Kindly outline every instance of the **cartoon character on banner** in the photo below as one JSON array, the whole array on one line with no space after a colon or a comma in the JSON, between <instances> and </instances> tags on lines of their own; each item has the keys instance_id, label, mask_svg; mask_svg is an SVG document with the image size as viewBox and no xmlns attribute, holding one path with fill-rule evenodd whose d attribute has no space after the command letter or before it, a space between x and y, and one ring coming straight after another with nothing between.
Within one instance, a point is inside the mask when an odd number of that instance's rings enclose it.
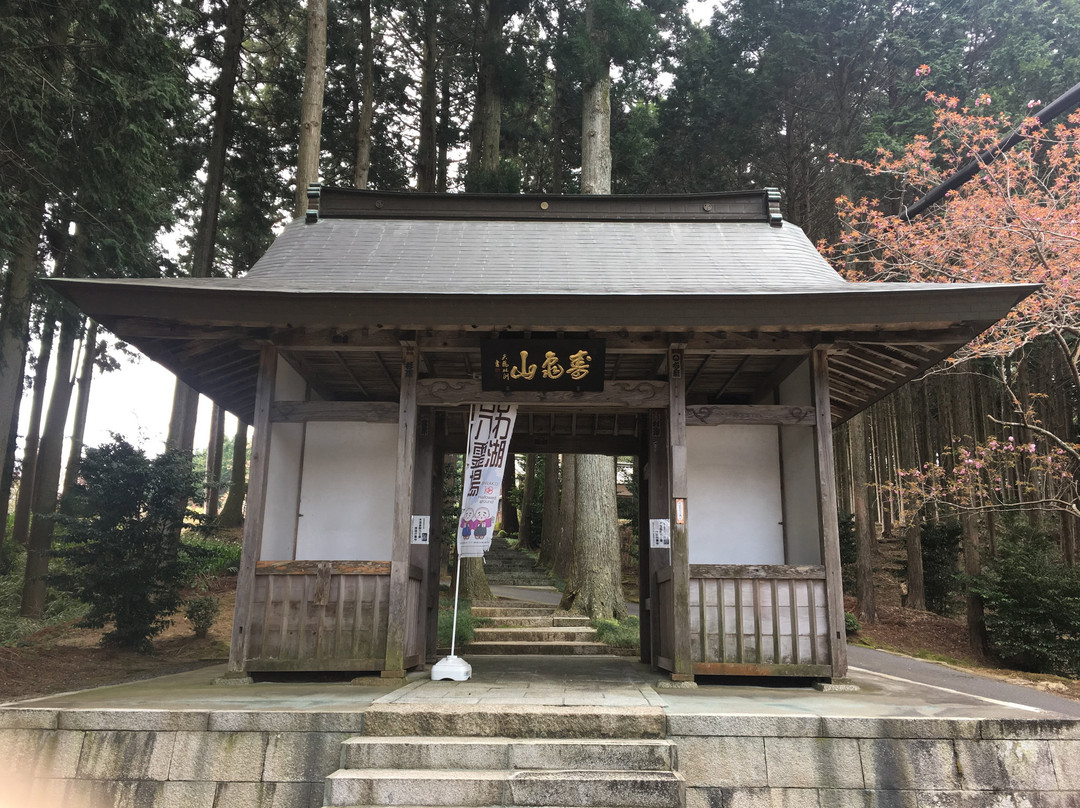
<instances>
[{"instance_id":1,"label":"cartoon character on banner","mask_svg":"<svg viewBox=\"0 0 1080 808\"><path fill-rule=\"evenodd\" d=\"M486 508L479 508L476 513L476 526L474 531L475 535L478 539L482 539L486 537L489 529L493 524L493 520L490 516Z\"/></svg>"},{"instance_id":2,"label":"cartoon character on banner","mask_svg":"<svg viewBox=\"0 0 1080 808\"><path fill-rule=\"evenodd\" d=\"M466 508L461 515L460 524L460 530L462 539L468 539L472 534L475 523L473 519L474 514L471 508Z\"/></svg>"}]
</instances>

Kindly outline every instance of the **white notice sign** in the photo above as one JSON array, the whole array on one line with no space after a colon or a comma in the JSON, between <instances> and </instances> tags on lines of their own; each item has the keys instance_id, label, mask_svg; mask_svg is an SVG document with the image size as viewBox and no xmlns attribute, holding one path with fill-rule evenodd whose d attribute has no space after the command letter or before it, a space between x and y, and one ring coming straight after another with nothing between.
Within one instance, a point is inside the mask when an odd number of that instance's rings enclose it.
<instances>
[{"instance_id":1,"label":"white notice sign","mask_svg":"<svg viewBox=\"0 0 1080 808\"><path fill-rule=\"evenodd\" d=\"M418 545L428 545L430 540L430 515L412 515L411 544Z\"/></svg>"},{"instance_id":2,"label":"white notice sign","mask_svg":"<svg viewBox=\"0 0 1080 808\"><path fill-rule=\"evenodd\" d=\"M656 549L670 549L671 545L670 534L670 523L668 519L650 519L650 547Z\"/></svg>"}]
</instances>

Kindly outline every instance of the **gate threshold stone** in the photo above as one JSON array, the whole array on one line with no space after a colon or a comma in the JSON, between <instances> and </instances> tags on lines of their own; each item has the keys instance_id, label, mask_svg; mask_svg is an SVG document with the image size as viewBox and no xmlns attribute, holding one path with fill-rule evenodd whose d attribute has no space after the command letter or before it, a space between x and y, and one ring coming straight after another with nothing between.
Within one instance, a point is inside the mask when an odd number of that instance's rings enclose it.
<instances>
[{"instance_id":1,"label":"gate threshold stone","mask_svg":"<svg viewBox=\"0 0 1080 808\"><path fill-rule=\"evenodd\" d=\"M534 738L663 738L666 732L666 720L663 710L655 706L619 707L404 703L375 704L365 712L364 735L369 736L456 736Z\"/></svg>"}]
</instances>

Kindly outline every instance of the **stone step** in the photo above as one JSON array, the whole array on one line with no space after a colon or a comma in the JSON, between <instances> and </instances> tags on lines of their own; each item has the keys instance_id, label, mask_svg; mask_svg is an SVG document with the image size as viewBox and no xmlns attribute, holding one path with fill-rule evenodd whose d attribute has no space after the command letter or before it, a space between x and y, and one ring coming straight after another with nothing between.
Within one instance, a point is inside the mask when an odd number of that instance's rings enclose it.
<instances>
[{"instance_id":1,"label":"stone step","mask_svg":"<svg viewBox=\"0 0 1080 808\"><path fill-rule=\"evenodd\" d=\"M407 703L372 704L364 713L364 737L410 736L452 736L518 738L656 739L666 737L666 719L660 707L606 707L507 705Z\"/></svg>"},{"instance_id":2,"label":"stone step","mask_svg":"<svg viewBox=\"0 0 1080 808\"><path fill-rule=\"evenodd\" d=\"M596 642L596 631L588 626L556 627L531 627L501 626L499 627L480 627L475 629L472 643L511 642Z\"/></svg>"},{"instance_id":3,"label":"stone step","mask_svg":"<svg viewBox=\"0 0 1080 808\"><path fill-rule=\"evenodd\" d=\"M474 616L498 619L511 617L532 616L553 616L557 606L545 606L541 605L533 606L486 606L473 604L471 609Z\"/></svg>"},{"instance_id":4,"label":"stone step","mask_svg":"<svg viewBox=\"0 0 1080 808\"><path fill-rule=\"evenodd\" d=\"M605 643L581 641L530 642L516 641L472 641L463 648L464 652L475 655L609 655L613 652Z\"/></svg>"},{"instance_id":5,"label":"stone step","mask_svg":"<svg viewBox=\"0 0 1080 808\"><path fill-rule=\"evenodd\" d=\"M566 739L437 737L416 736L385 738L361 736L343 742L342 767L348 769L520 770L549 770L553 769L662 771L672 769L674 762L674 743L664 739L641 740L615 739L598 740Z\"/></svg>"},{"instance_id":6,"label":"stone step","mask_svg":"<svg viewBox=\"0 0 1080 808\"><path fill-rule=\"evenodd\" d=\"M325 800L328 806L377 805L386 806L605 806L612 808L670 808L683 804L684 784L680 775L669 771L601 771L579 770L544 771L458 771L363 769L340 769L326 779Z\"/></svg>"},{"instance_id":7,"label":"stone step","mask_svg":"<svg viewBox=\"0 0 1080 808\"><path fill-rule=\"evenodd\" d=\"M591 622L588 617L546 615L542 616L534 615L525 615L502 618L495 618L495 626L518 627L527 627L546 626L565 627L590 626Z\"/></svg>"}]
</instances>

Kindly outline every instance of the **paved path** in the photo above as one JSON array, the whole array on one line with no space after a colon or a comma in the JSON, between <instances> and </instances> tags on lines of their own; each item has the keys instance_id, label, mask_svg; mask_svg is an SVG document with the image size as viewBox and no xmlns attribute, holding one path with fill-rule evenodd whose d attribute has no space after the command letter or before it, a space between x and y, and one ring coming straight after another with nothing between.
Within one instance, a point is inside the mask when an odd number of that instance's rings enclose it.
<instances>
[{"instance_id":1,"label":"paved path","mask_svg":"<svg viewBox=\"0 0 1080 808\"><path fill-rule=\"evenodd\" d=\"M868 689L888 683L909 692L920 691L925 695L929 690L942 699L948 699L950 694L960 694L990 707L997 706L1029 713L1032 717L1062 715L1080 718L1080 702L1023 685L1016 685L994 678L951 668L944 665L858 646L848 646L848 657L851 676ZM562 596L553 588L493 586L491 591L499 597L557 604ZM639 613L638 603L627 603L628 611L635 616Z\"/></svg>"},{"instance_id":2,"label":"paved path","mask_svg":"<svg viewBox=\"0 0 1080 808\"><path fill-rule=\"evenodd\" d=\"M1080 702L1022 685L1011 684L998 679L951 668L944 665L858 646L848 645L849 670L853 675L881 679L888 677L893 681L915 682L946 692L951 691L973 696L990 704L997 702L1025 706L1044 712L1080 718Z\"/></svg>"}]
</instances>

